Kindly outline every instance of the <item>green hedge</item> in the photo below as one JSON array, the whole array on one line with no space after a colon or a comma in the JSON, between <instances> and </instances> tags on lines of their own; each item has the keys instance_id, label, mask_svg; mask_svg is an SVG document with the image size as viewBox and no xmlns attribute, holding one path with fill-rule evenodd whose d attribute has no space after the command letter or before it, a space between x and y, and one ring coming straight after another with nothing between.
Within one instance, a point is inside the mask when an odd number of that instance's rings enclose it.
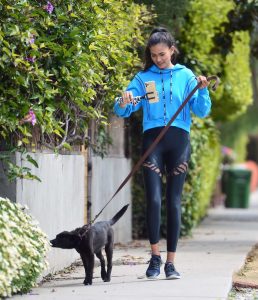
<instances>
[{"instance_id":1,"label":"green hedge","mask_svg":"<svg viewBox=\"0 0 258 300\"><path fill-rule=\"evenodd\" d=\"M212 115L215 121L226 121L235 119L247 111L248 106L252 104L253 100L252 91L252 85L250 65L250 36L248 31L241 31L233 33L233 48L232 52L228 53L223 62L223 72L221 76L222 83L220 88L221 94L216 94L214 98L214 106Z\"/></svg>"},{"instance_id":2,"label":"green hedge","mask_svg":"<svg viewBox=\"0 0 258 300\"><path fill-rule=\"evenodd\" d=\"M37 140L40 144L55 150L66 147L73 143L83 144L90 141L84 136L90 120L98 120L101 124L106 124L106 118L115 97L127 84L127 78L134 72L133 68L140 63L136 48L144 42L142 31L148 22L150 17L145 7L134 3L130 0L126 1L110 0L73 0L69 1L53 0L49 3L50 9L46 6L49 1L38 1L32 0L12 1L1 1L0 8L0 135L6 140L10 139L11 132L20 146L30 144L32 140L32 126L26 123L22 125L19 122L28 112L31 107L37 116L36 132Z\"/></svg>"},{"instance_id":3,"label":"green hedge","mask_svg":"<svg viewBox=\"0 0 258 300\"><path fill-rule=\"evenodd\" d=\"M200 0L191 1L187 13L187 21L183 27L179 38L181 47L183 51L183 62L188 65L194 70L196 74L204 74L209 75L214 74L219 75L221 79L221 83L217 91L213 96L213 103L212 116L215 121L223 121L235 119L246 111L248 106L252 103L252 98L251 75L249 64L250 54L250 37L248 31L237 31L231 33L232 41L232 50L225 53L217 43L216 38L225 28L229 21L226 15L237 7L234 0L229 1L219 0L215 2L211 0L204 1Z\"/></svg>"},{"instance_id":4,"label":"green hedge","mask_svg":"<svg viewBox=\"0 0 258 300\"><path fill-rule=\"evenodd\" d=\"M213 53L212 51L215 45L214 42L214 38L219 31L224 22L227 22L227 13L234 8L234 1L216 0L218 1L208 0L204 1L200 0L190 0L187 8L186 21L180 33L179 40L179 47L183 53L183 62L195 70L196 74L204 74L208 75L215 74L220 74L222 69L223 58L220 53Z\"/></svg>"},{"instance_id":5,"label":"green hedge","mask_svg":"<svg viewBox=\"0 0 258 300\"><path fill-rule=\"evenodd\" d=\"M145 6L136 4L131 0L120 1L116 0L77 0L63 1L59 0L43 1L30 0L18 1L11 0L0 2L0 150L17 151L23 153L26 149L31 151L48 148L56 152L63 150L71 150L73 145L79 145L90 146L95 151L103 155L104 149L103 145L107 144L109 140L104 129L108 123L107 119L113 105L113 100L128 83L128 77L132 76L140 62L137 51L137 47L143 44L145 39L144 30L148 25L151 17ZM19 178L38 179L27 169L19 167L10 163L10 156L7 152L0 159L4 160L9 166L9 178ZM95 121L101 134L95 134L93 139L88 134L88 128L91 121ZM30 110L36 115L36 123L33 127L31 122L24 122L24 117L28 116ZM24 154L23 159L29 161Z\"/></svg>"},{"instance_id":6,"label":"green hedge","mask_svg":"<svg viewBox=\"0 0 258 300\"><path fill-rule=\"evenodd\" d=\"M13 203L7 199L0 198L0 298L10 296L15 293L22 292L28 292L36 283L37 278L38 278L47 265L46 260L46 254L49 247L49 243L47 237L40 229L36 221L25 212L25 208L19 205Z\"/></svg>"},{"instance_id":7,"label":"green hedge","mask_svg":"<svg viewBox=\"0 0 258 300\"><path fill-rule=\"evenodd\" d=\"M190 0L135 0L136 3L143 3L147 5L150 10L151 8L157 13L157 17L153 20L156 26L163 26L165 25L172 33L176 35L180 32L183 27L185 22L184 17L187 11L189 4Z\"/></svg>"}]
</instances>

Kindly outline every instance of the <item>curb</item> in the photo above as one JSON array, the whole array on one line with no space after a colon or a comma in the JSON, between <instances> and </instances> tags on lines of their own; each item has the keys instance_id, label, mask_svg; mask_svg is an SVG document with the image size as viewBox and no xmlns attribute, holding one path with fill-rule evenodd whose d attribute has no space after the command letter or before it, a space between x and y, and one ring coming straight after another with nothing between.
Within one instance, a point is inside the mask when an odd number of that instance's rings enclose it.
<instances>
[{"instance_id":1,"label":"curb","mask_svg":"<svg viewBox=\"0 0 258 300\"><path fill-rule=\"evenodd\" d=\"M236 288L245 288L258 289L258 284L250 282L246 282L236 281L234 282L233 283L233 287Z\"/></svg>"}]
</instances>

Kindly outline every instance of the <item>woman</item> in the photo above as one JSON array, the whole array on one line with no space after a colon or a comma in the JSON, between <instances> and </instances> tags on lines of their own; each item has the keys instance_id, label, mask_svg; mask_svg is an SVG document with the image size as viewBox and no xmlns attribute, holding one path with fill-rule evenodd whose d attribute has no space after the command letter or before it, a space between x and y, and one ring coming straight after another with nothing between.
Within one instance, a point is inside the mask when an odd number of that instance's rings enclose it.
<instances>
[{"instance_id":1,"label":"woman","mask_svg":"<svg viewBox=\"0 0 258 300\"><path fill-rule=\"evenodd\" d=\"M175 60L178 53L174 39L165 28L156 28L151 33L145 49L145 68L135 76L122 96L122 102L115 102L114 111L119 117L128 117L134 112L141 108L143 109L143 153L148 149L162 129L168 122L193 88L201 81L201 86L193 96L172 124L162 139L143 164L143 170L145 193L147 204L147 225L151 250L151 259L146 274L147 278L154 279L158 277L160 273L161 260L159 246L160 217L162 194L162 176L166 175L166 201L167 223L167 256L164 270L167 279L179 279L180 275L174 267L175 253L180 232L181 216L181 196L190 157L190 140L189 136L191 123L190 110L199 117L206 117L210 111L211 103L207 87L209 83L204 76L195 77L191 70L180 64L175 64ZM147 96L137 103L133 97L146 95Z\"/></svg>"}]
</instances>

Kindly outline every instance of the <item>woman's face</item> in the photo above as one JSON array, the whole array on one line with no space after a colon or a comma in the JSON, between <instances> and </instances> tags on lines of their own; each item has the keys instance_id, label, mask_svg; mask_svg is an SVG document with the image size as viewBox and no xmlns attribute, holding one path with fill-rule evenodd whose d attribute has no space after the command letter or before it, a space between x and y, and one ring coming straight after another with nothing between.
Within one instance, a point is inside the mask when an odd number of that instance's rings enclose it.
<instances>
[{"instance_id":1,"label":"woman's face","mask_svg":"<svg viewBox=\"0 0 258 300\"><path fill-rule=\"evenodd\" d=\"M172 46L170 49L166 44L162 43L160 43L150 47L151 58L154 64L161 69L164 69L172 67L173 65L171 62L171 57L174 51L174 47Z\"/></svg>"}]
</instances>

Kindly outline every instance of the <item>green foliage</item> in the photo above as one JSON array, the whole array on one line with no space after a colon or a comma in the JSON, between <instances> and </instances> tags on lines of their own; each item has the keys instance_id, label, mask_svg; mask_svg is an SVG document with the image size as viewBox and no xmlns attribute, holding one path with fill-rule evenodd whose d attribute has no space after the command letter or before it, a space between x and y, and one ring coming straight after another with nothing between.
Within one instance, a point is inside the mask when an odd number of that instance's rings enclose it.
<instances>
[{"instance_id":1,"label":"green foliage","mask_svg":"<svg viewBox=\"0 0 258 300\"><path fill-rule=\"evenodd\" d=\"M169 30L170 28L171 32L177 35L180 31L181 27L183 27L185 22L183 18L187 11L188 5L190 1L191 0L137 0L136 3L143 3L149 6L149 7L153 7L156 13L157 13L157 17L154 21L156 26L166 26Z\"/></svg>"},{"instance_id":2,"label":"green foliage","mask_svg":"<svg viewBox=\"0 0 258 300\"><path fill-rule=\"evenodd\" d=\"M222 120L222 121L235 119L239 116L246 112L247 108L253 101L252 96L251 76L251 72L249 64L250 54L250 39L248 31L242 31L240 32L235 32L233 38L233 51L226 56L224 63L224 67L223 74L221 77L223 83L222 86L223 91L220 99L215 97L216 101L214 105L213 114L215 120Z\"/></svg>"},{"instance_id":3,"label":"green foliage","mask_svg":"<svg viewBox=\"0 0 258 300\"><path fill-rule=\"evenodd\" d=\"M213 103L212 116L215 121L223 121L233 119L244 113L252 101L251 82L251 75L249 66L250 46L250 39L248 31L236 31L232 34L232 51L224 53L216 44L217 35L223 31L229 22L227 14L238 7L233 1L229 1L220 0L215 2L210 0L206 1L196 0L198 1L192 1L187 15L187 22L182 31L181 40L181 44L184 54L183 62L188 65L194 70L196 74L216 74L220 76L221 80L221 84L213 98ZM212 5L213 9L209 10Z\"/></svg>"},{"instance_id":4,"label":"green foliage","mask_svg":"<svg viewBox=\"0 0 258 300\"><path fill-rule=\"evenodd\" d=\"M28 292L36 283L37 278L46 267L46 255L49 245L47 237L40 229L36 221L30 216L24 212L24 207L13 203L7 199L0 198L0 297L6 297L18 292Z\"/></svg>"},{"instance_id":5,"label":"green foliage","mask_svg":"<svg viewBox=\"0 0 258 300\"><path fill-rule=\"evenodd\" d=\"M52 13L48 12L46 8L47 1L23 0L25 1L1 1L0 24L0 134L4 139L8 139L11 133L23 144L27 145L31 142L32 132L30 124L21 125L19 122L28 112L31 107L36 113L39 138L39 143L53 149L58 149L75 142L82 144L86 142L86 132L89 121L94 119L104 123L114 97L127 83L127 78L134 66L139 64L136 47L144 42L141 31L149 17L144 6L136 5L132 1L102 0L87 1L81 0L62 1L52 0L54 8Z\"/></svg>"},{"instance_id":6,"label":"green foliage","mask_svg":"<svg viewBox=\"0 0 258 300\"><path fill-rule=\"evenodd\" d=\"M4 166L4 170L6 173L7 177L10 182L14 181L17 178L35 180L41 181L40 178L35 175L32 174L30 168L22 166L19 166L14 163L15 159L14 158L19 152L21 159L21 161L26 161L31 165L32 165L37 168L39 167L37 162L29 155L26 148L18 148L14 147L10 152L6 151L0 152L0 161L2 161Z\"/></svg>"},{"instance_id":7,"label":"green foliage","mask_svg":"<svg viewBox=\"0 0 258 300\"><path fill-rule=\"evenodd\" d=\"M215 37L215 41L218 48L220 48L221 53L227 54L232 51L233 43L233 33L239 31L249 31L254 36L256 32L258 12L258 0L248 0L250 1L242 0L233 0L235 4L235 8L230 11L227 15L228 19L228 22L223 24L223 28ZM254 38L252 45L251 52L254 57L258 58L258 41Z\"/></svg>"},{"instance_id":8,"label":"green foliage","mask_svg":"<svg viewBox=\"0 0 258 300\"><path fill-rule=\"evenodd\" d=\"M129 0L120 1L116 0L72 0L68 1L52 0L53 11L47 11L47 1L28 0L18 1L0 1L0 139L5 141L4 150L23 148L32 149L46 147L56 152L62 149L71 150L73 144L91 146L96 153L104 154L101 149L105 149L103 142L109 140L103 136L103 129L99 133L100 139L92 141L88 135L89 122L95 120L102 129L107 123L107 117L113 103L114 97L126 86L128 76L132 76L134 68L140 64L137 52L137 47L143 44L144 38L142 32L151 18L144 5L138 5ZM22 170L8 161L12 175L24 179L24 174L31 179L36 178L27 170ZM36 115L37 122L34 127L28 122L20 121L26 119L31 108Z\"/></svg>"},{"instance_id":9,"label":"green foliage","mask_svg":"<svg viewBox=\"0 0 258 300\"><path fill-rule=\"evenodd\" d=\"M186 21L179 37L180 42L179 46L183 53L183 62L194 70L195 70L196 74L206 74L208 75L221 73L221 67L223 59L220 54L212 53L214 46L214 37L220 30L220 26L227 21L227 14L234 6L233 1L227 0L219 0L215 2L211 0L204 1L200 0L190 1L187 12Z\"/></svg>"}]
</instances>

